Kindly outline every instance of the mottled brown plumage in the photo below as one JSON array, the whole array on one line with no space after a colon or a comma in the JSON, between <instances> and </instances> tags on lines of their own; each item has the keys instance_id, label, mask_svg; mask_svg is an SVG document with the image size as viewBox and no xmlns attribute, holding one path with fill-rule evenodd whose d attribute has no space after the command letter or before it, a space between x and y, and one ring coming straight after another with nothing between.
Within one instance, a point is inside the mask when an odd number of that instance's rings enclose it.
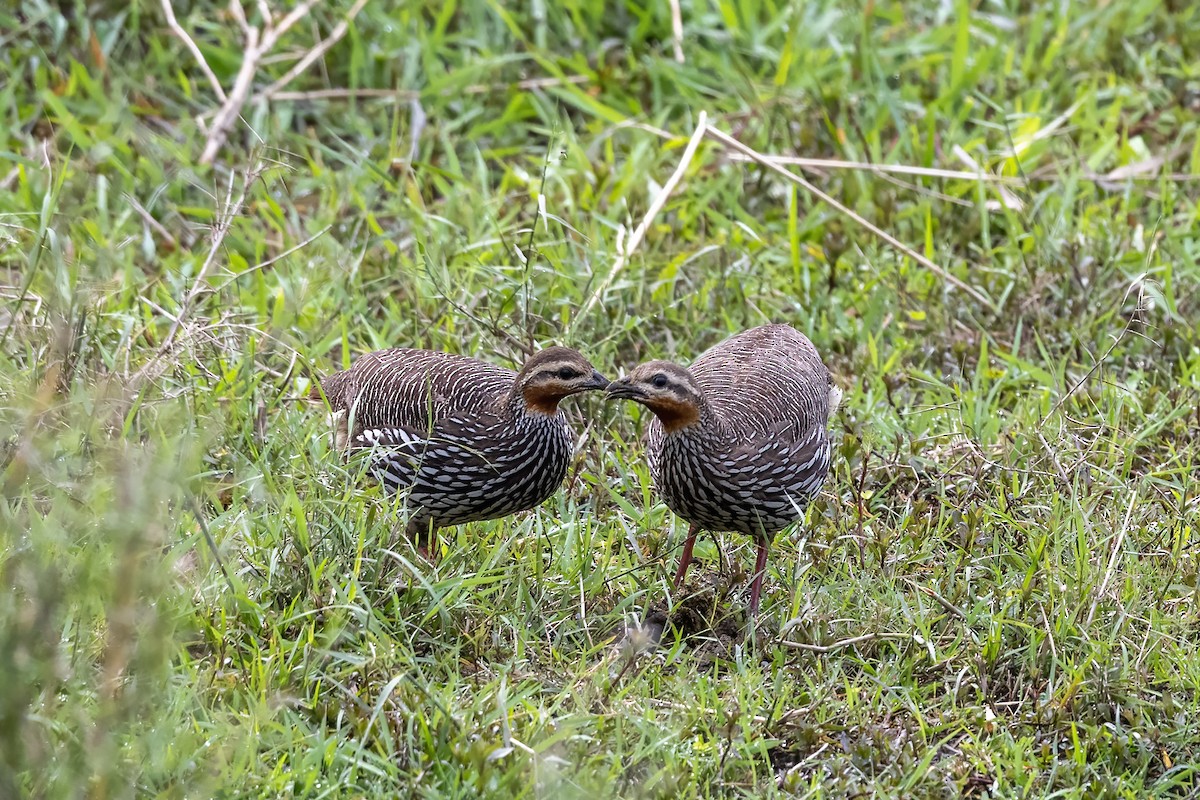
<instances>
[{"instance_id":1,"label":"mottled brown plumage","mask_svg":"<svg viewBox=\"0 0 1200 800\"><path fill-rule=\"evenodd\" d=\"M757 613L768 544L774 534L802 517L805 508L822 486L830 465L831 447L826 426L841 396L810 340L790 326L777 324L750 329L719 344L699 356L689 369L664 361L646 362L609 386L608 397L633 400L649 408L655 415L647 430L646 445L654 485L670 509L691 523L675 582L677 587L684 579L698 530L735 531L756 537L758 553L750 600L751 613Z\"/></svg>"},{"instance_id":2,"label":"mottled brown plumage","mask_svg":"<svg viewBox=\"0 0 1200 800\"><path fill-rule=\"evenodd\" d=\"M428 534L431 547L438 527L501 517L539 505L561 485L569 465L574 437L557 403L578 392L605 388L609 382L576 350L553 346L532 356L518 372L468 357L433 351L399 348L364 354L350 369L326 377L313 396L325 395L336 418L335 439L338 449L371 449L370 471L392 492L407 491L410 534Z\"/></svg>"}]
</instances>

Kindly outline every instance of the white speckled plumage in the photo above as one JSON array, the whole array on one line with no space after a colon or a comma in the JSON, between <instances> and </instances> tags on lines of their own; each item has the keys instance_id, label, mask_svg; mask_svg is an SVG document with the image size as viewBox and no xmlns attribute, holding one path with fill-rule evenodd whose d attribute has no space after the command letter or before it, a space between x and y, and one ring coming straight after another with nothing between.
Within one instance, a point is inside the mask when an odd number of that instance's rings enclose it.
<instances>
[{"instance_id":1,"label":"white speckled plumage","mask_svg":"<svg viewBox=\"0 0 1200 800\"><path fill-rule=\"evenodd\" d=\"M800 518L825 481L833 452L826 427L841 395L809 339L789 325L771 324L745 331L707 350L688 368L657 360L637 366L629 376L610 385L610 396L641 402L656 414L647 429L647 454L654 484L670 509L693 524L676 579L682 581L697 530L734 531L754 536L760 544L760 562L765 562L765 546L772 535ZM761 563L751 601L752 611L757 608Z\"/></svg>"},{"instance_id":2,"label":"white speckled plumage","mask_svg":"<svg viewBox=\"0 0 1200 800\"><path fill-rule=\"evenodd\" d=\"M572 453L573 435L557 404L562 398L583 390L602 388L607 383L583 356L569 348L551 347L536 354L517 372L472 358L439 352L399 348L364 355L348 370L326 377L321 387L338 420L336 437L340 447L372 450L370 472L391 491L406 491L410 530L414 534L471 521L496 518L537 506L557 490L566 475Z\"/></svg>"},{"instance_id":3,"label":"white speckled plumage","mask_svg":"<svg viewBox=\"0 0 1200 800\"><path fill-rule=\"evenodd\" d=\"M751 329L708 349L688 369L702 396L701 425L688 427L668 436L658 417L649 422L646 445L655 482L672 511L708 530L734 531L757 536L773 534L803 516L803 510L824 484L832 453L827 433L832 380L810 341L791 326L775 324Z\"/></svg>"}]
</instances>

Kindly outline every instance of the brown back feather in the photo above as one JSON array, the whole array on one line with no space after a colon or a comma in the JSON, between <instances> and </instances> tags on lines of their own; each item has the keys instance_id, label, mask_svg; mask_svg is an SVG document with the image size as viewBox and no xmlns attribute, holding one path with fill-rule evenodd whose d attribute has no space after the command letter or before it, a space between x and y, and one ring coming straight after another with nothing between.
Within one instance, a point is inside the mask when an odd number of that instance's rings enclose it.
<instances>
[{"instance_id":1,"label":"brown back feather","mask_svg":"<svg viewBox=\"0 0 1200 800\"><path fill-rule=\"evenodd\" d=\"M469 357L434 351L403 348L396 348L364 354L349 369L326 377L320 384L334 412L354 410L356 431L376 427L404 427L418 432L455 413L474 414L497 410L503 399L512 388L516 373L512 370Z\"/></svg>"},{"instance_id":2,"label":"brown back feather","mask_svg":"<svg viewBox=\"0 0 1200 800\"><path fill-rule=\"evenodd\" d=\"M751 329L721 342L700 355L689 369L704 393L712 409L744 440L753 440L769 435L779 435L790 429L799 435L818 425L824 426L828 423L830 375L809 339L788 324L770 324Z\"/></svg>"}]
</instances>

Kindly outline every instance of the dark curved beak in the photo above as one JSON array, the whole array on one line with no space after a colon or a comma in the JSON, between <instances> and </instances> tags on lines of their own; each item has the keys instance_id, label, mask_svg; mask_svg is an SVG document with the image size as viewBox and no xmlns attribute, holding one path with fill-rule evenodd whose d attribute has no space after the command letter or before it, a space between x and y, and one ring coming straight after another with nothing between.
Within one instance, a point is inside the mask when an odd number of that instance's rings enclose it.
<instances>
[{"instance_id":1,"label":"dark curved beak","mask_svg":"<svg viewBox=\"0 0 1200 800\"><path fill-rule=\"evenodd\" d=\"M598 370L594 370L592 375L588 381L582 386L586 390L606 390L610 385L610 381L602 374Z\"/></svg>"},{"instance_id":2,"label":"dark curved beak","mask_svg":"<svg viewBox=\"0 0 1200 800\"><path fill-rule=\"evenodd\" d=\"M644 400L647 396L641 388L634 385L628 381L628 378L622 378L609 384L606 392L608 400L625 399L636 401Z\"/></svg>"}]
</instances>

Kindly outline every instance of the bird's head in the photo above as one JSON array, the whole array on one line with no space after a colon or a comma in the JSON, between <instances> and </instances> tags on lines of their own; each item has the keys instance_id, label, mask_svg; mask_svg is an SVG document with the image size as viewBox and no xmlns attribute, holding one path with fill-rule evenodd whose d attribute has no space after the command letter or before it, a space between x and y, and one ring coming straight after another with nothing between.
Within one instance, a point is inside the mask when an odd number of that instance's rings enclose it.
<instances>
[{"instance_id":1,"label":"bird's head","mask_svg":"<svg viewBox=\"0 0 1200 800\"><path fill-rule=\"evenodd\" d=\"M668 433L673 432L697 423L700 419L704 401L703 392L690 372L677 364L665 361L650 361L637 366L625 377L612 382L607 389L607 399L626 399L640 404L651 410L659 419Z\"/></svg>"},{"instance_id":2,"label":"bird's head","mask_svg":"<svg viewBox=\"0 0 1200 800\"><path fill-rule=\"evenodd\" d=\"M610 382L600 373L578 351L564 347L554 346L543 350L530 357L517 375L514 385L514 393L522 398L527 409L532 412L552 415L556 413L559 400L584 391L605 389Z\"/></svg>"}]
</instances>

